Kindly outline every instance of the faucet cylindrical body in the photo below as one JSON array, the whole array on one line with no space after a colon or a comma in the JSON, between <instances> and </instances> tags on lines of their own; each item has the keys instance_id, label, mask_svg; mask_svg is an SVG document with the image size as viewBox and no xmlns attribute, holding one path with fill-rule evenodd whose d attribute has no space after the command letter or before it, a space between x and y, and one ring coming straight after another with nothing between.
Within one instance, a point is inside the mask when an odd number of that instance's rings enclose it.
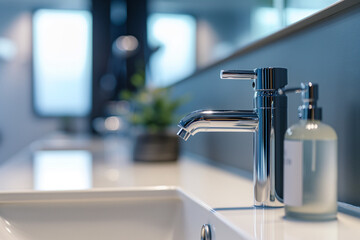
<instances>
[{"instance_id":1,"label":"faucet cylindrical body","mask_svg":"<svg viewBox=\"0 0 360 240\"><path fill-rule=\"evenodd\" d=\"M254 140L254 190L255 206L269 206L271 207L282 206L283 192L283 142L287 124L287 114L283 114L287 112L287 99L286 95L279 95L276 90L272 91L264 90L266 91L257 91L255 95L255 110L257 113L259 120L258 127L255 133Z\"/></svg>"}]
</instances>

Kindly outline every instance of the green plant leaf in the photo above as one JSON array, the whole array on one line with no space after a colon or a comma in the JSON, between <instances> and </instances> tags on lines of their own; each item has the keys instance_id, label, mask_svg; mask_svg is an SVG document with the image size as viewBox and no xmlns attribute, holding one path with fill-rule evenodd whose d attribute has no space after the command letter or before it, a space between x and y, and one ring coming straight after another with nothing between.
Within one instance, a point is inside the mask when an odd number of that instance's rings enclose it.
<instances>
[{"instance_id":1,"label":"green plant leaf","mask_svg":"<svg viewBox=\"0 0 360 240\"><path fill-rule=\"evenodd\" d=\"M137 92L133 93L129 91L124 91L120 94L122 98L130 101L133 110L130 117L130 122L136 125L142 125L149 131L154 132L163 131L176 121L178 120L178 116L175 115L176 110L190 98L188 97L171 98L169 92L169 88L147 88L144 86L145 82L145 71L140 71L131 77L131 83L137 87Z\"/></svg>"}]
</instances>

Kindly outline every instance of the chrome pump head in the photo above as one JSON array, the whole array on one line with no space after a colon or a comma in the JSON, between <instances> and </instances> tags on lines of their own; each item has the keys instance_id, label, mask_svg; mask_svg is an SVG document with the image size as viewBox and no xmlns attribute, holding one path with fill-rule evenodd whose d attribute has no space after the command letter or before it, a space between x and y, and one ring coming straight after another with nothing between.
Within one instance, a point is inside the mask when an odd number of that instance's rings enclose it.
<instances>
[{"instance_id":1,"label":"chrome pump head","mask_svg":"<svg viewBox=\"0 0 360 240\"><path fill-rule=\"evenodd\" d=\"M301 96L303 104L299 107L299 118L307 120L321 120L322 116L322 109L319 107L317 107L318 93L318 84L314 84L310 82L308 83L301 83Z\"/></svg>"},{"instance_id":2,"label":"chrome pump head","mask_svg":"<svg viewBox=\"0 0 360 240\"><path fill-rule=\"evenodd\" d=\"M279 90L279 94L283 95L289 93L299 93L301 94L302 104L298 109L298 114L299 118L306 120L321 120L322 118L322 108L321 108L317 106L317 102L319 95L319 88L318 84L315 84L311 82L307 82L309 83L301 83L301 87L299 88L293 88L281 89Z\"/></svg>"}]
</instances>

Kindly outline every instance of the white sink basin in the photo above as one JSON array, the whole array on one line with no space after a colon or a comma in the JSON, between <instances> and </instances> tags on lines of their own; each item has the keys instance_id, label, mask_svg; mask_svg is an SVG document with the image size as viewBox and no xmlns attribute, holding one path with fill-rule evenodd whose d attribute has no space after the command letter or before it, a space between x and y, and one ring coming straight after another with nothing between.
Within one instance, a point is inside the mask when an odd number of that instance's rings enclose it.
<instances>
[{"instance_id":1,"label":"white sink basin","mask_svg":"<svg viewBox=\"0 0 360 240\"><path fill-rule=\"evenodd\" d=\"M117 190L77 191L63 192L39 192L17 193L0 193L0 240L12 239L25 240L56 240L60 239L93 240L142 240L146 239L155 240L195 240L200 239L200 229L203 224L210 224L211 228L212 240L226 240L245 239L245 235L233 227L220 216L205 205L190 197L178 188L160 187L156 188Z\"/></svg>"}]
</instances>

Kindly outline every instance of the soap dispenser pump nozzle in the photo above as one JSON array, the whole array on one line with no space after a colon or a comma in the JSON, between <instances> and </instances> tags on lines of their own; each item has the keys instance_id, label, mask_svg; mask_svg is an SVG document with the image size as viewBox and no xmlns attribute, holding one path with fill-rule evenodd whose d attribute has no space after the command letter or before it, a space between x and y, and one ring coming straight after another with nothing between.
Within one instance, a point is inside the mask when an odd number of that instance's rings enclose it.
<instances>
[{"instance_id":1,"label":"soap dispenser pump nozzle","mask_svg":"<svg viewBox=\"0 0 360 240\"><path fill-rule=\"evenodd\" d=\"M299 118L307 120L321 120L322 116L322 110L321 108L317 106L318 94L318 84L314 84L310 82L308 83L301 83L301 96L303 104L299 107Z\"/></svg>"},{"instance_id":2,"label":"soap dispenser pump nozzle","mask_svg":"<svg viewBox=\"0 0 360 240\"><path fill-rule=\"evenodd\" d=\"M299 118L306 120L321 120L322 118L322 109L317 106L318 95L319 97L318 88L319 90L318 84L315 84L311 82L307 82L309 83L301 83L301 87L295 88L280 89L279 92L280 95L288 93L301 93L302 103L302 105L298 107L299 114L298 112Z\"/></svg>"}]
</instances>

